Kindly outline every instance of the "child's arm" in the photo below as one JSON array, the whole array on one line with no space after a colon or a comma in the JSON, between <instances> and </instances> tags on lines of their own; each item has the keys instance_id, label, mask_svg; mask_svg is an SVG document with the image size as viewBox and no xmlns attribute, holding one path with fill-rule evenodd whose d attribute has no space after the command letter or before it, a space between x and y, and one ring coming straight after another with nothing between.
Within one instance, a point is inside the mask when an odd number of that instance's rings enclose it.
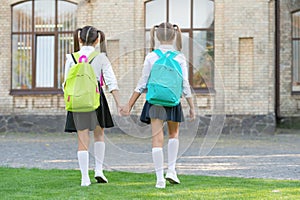
<instances>
[{"instance_id":1,"label":"child's arm","mask_svg":"<svg viewBox=\"0 0 300 200\"><path fill-rule=\"evenodd\" d=\"M150 61L149 60L153 59L152 56L155 55L156 57L156 54L152 53L154 54L148 54L145 59L144 62L143 68L142 75L139 80L137 85L129 101L126 105L122 107L121 112L122 115L129 115L132 108L137 100L144 91L146 89L148 80L150 73L152 65Z\"/></svg>"},{"instance_id":2,"label":"child's arm","mask_svg":"<svg viewBox=\"0 0 300 200\"><path fill-rule=\"evenodd\" d=\"M138 98L139 98L141 94L137 92L133 92L133 93L128 103L128 105L130 109L129 111L131 111L131 110Z\"/></svg>"},{"instance_id":3,"label":"child's arm","mask_svg":"<svg viewBox=\"0 0 300 200\"><path fill-rule=\"evenodd\" d=\"M189 105L190 109L189 114L190 112L190 117L189 115L190 119L190 120L194 120L195 118L195 114L193 101L192 97L187 97L186 99Z\"/></svg>"},{"instance_id":4,"label":"child's arm","mask_svg":"<svg viewBox=\"0 0 300 200\"><path fill-rule=\"evenodd\" d=\"M117 108L118 113L120 116L121 112L120 101L119 94L119 90L112 90L111 92L115 101Z\"/></svg>"}]
</instances>

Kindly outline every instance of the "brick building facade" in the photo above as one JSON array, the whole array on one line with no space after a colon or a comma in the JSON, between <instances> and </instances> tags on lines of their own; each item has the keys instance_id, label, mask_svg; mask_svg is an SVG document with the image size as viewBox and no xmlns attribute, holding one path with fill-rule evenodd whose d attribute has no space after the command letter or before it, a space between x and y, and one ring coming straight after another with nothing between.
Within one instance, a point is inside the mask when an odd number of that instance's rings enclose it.
<instances>
[{"instance_id":1,"label":"brick building facade","mask_svg":"<svg viewBox=\"0 0 300 200\"><path fill-rule=\"evenodd\" d=\"M293 28L291 14L300 9L300 2L292 0L213 0L214 14L213 32L214 64L212 78L213 86L206 89L195 89L194 94L197 113L202 120L200 126L209 126L209 118L213 116L226 116L223 129L223 133L248 133L273 132L276 126L276 119L283 117L295 117L300 115L300 97L292 86L293 61L292 32ZM146 50L145 37L147 14L147 5L153 1L137 0L73 0L68 2L76 5L76 27L81 27L88 24L103 30L106 35L108 51L108 56L111 61L118 80L123 104L127 101L137 82L140 75ZM1 6L0 19L2 30L0 34L2 41L1 50L0 99L0 132L11 131L62 131L65 118L64 102L62 93L59 89L54 91L42 90L35 91L14 89L12 81L14 53L12 49L13 37L13 7L24 1L16 0L4 0ZM140 98L132 113L139 115L144 99ZM111 95L107 94L113 111L114 107ZM190 4L195 4L202 1L192 0ZM57 1L58 8L61 1ZM17 30L14 34L19 34ZM185 108L186 103L182 103Z\"/></svg>"}]
</instances>

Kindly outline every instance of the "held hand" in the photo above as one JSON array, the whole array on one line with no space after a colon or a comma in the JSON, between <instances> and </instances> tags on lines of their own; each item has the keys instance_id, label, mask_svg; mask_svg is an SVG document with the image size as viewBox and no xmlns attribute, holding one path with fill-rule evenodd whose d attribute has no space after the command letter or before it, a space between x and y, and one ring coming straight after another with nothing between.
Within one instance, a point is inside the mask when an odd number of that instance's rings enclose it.
<instances>
[{"instance_id":1,"label":"held hand","mask_svg":"<svg viewBox=\"0 0 300 200\"><path fill-rule=\"evenodd\" d=\"M129 104L127 104L121 107L121 111L120 112L122 116L129 116L130 114L130 109L131 111Z\"/></svg>"}]
</instances>

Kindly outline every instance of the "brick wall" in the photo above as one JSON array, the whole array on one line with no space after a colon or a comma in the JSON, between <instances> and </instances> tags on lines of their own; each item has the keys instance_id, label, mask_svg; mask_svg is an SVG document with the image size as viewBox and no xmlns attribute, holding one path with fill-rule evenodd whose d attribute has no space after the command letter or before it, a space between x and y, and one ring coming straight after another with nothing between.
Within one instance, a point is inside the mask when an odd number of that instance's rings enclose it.
<instances>
[{"instance_id":1,"label":"brick wall","mask_svg":"<svg viewBox=\"0 0 300 200\"><path fill-rule=\"evenodd\" d=\"M225 94L224 97L224 111L226 114L257 115L274 113L274 61L269 57L274 58L274 25L273 21L274 15L274 1L260 0L255 1L249 0L221 0L215 1L216 5L215 51L215 55L216 71L220 73L220 77L216 77L216 95L223 90ZM217 97L218 101L222 101L222 97ZM216 102L218 103L222 105L222 102Z\"/></svg>"}]
</instances>

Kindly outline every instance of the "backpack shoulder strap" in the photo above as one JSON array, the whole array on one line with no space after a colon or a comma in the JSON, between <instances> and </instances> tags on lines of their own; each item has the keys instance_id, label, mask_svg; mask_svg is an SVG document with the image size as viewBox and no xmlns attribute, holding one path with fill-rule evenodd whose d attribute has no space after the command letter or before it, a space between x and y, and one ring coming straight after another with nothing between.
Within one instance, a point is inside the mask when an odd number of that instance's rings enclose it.
<instances>
[{"instance_id":1,"label":"backpack shoulder strap","mask_svg":"<svg viewBox=\"0 0 300 200\"><path fill-rule=\"evenodd\" d=\"M74 52L76 53L72 53L71 55L75 64L77 64L79 62L80 56L79 52ZM95 57L100 53L96 51L95 51L91 53L88 58L89 63L91 64L91 63Z\"/></svg>"},{"instance_id":2,"label":"backpack shoulder strap","mask_svg":"<svg viewBox=\"0 0 300 200\"><path fill-rule=\"evenodd\" d=\"M156 49L152 52L156 53L159 57L162 57L164 55L162 51L160 49Z\"/></svg>"},{"instance_id":3,"label":"backpack shoulder strap","mask_svg":"<svg viewBox=\"0 0 300 200\"><path fill-rule=\"evenodd\" d=\"M91 53L88 58L89 64L91 64L95 57L100 54L98 51L95 51Z\"/></svg>"},{"instance_id":4,"label":"backpack shoulder strap","mask_svg":"<svg viewBox=\"0 0 300 200\"><path fill-rule=\"evenodd\" d=\"M167 54L169 54L168 58L173 59L175 58L173 57L175 57L179 54L181 53L177 51L168 51Z\"/></svg>"},{"instance_id":5,"label":"backpack shoulder strap","mask_svg":"<svg viewBox=\"0 0 300 200\"><path fill-rule=\"evenodd\" d=\"M174 62L178 64L176 65L173 66L178 70L180 74L182 74L182 70L179 63L178 63L174 58L179 54L181 53L178 51L170 51L166 52L166 54L168 59L172 59L173 61Z\"/></svg>"},{"instance_id":6,"label":"backpack shoulder strap","mask_svg":"<svg viewBox=\"0 0 300 200\"><path fill-rule=\"evenodd\" d=\"M72 57L75 64L77 64L80 56L81 55L77 52L75 52L71 54Z\"/></svg>"}]
</instances>

